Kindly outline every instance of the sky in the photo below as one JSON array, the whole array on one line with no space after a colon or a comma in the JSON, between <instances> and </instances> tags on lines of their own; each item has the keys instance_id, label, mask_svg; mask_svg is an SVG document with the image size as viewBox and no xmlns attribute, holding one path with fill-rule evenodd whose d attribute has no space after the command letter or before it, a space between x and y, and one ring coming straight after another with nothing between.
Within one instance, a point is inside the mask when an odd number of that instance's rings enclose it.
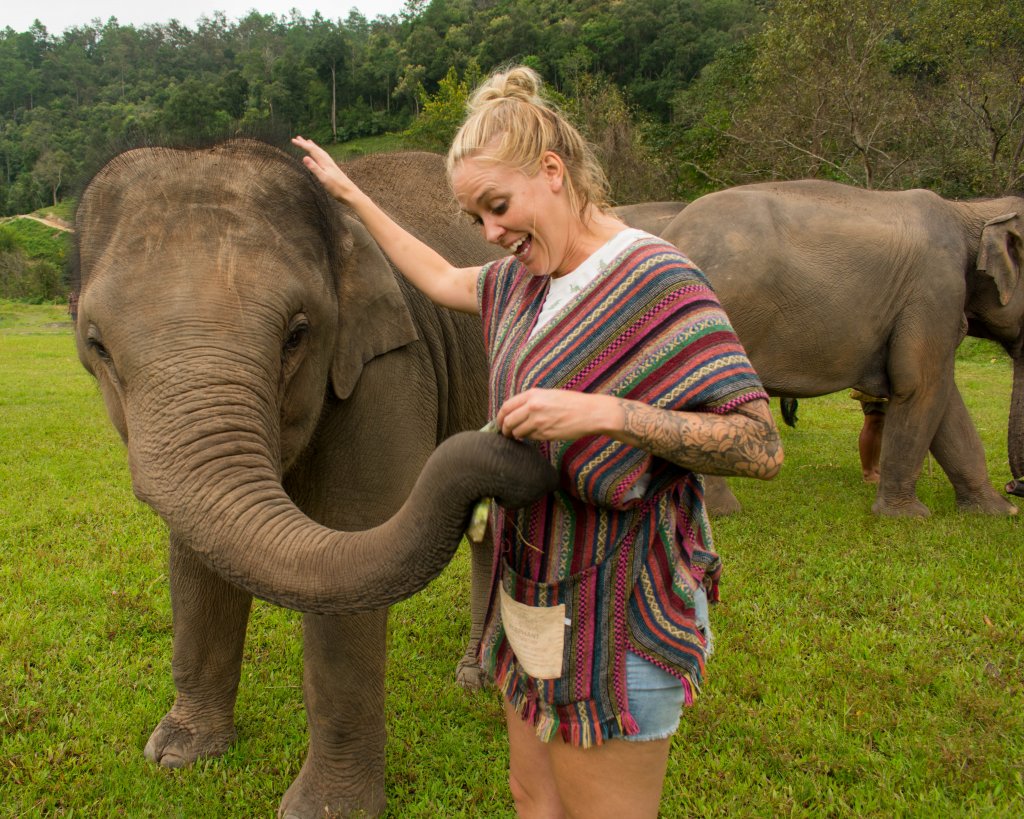
<instances>
[{"instance_id":1,"label":"sky","mask_svg":"<svg viewBox=\"0 0 1024 819\"><path fill-rule=\"evenodd\" d=\"M37 18L51 35L60 35L67 28L86 24L97 18L103 23L113 16L123 25L141 26L175 19L187 27L194 29L196 21L202 16L209 16L216 11L222 11L229 20L244 18L252 8L264 14L287 15L293 7L308 19L317 9L325 19L345 18L353 7L370 20L382 14L398 14L405 5L405 0L171 0L57 0L44 0L41 6L27 0L6 0L0 13L0 30L9 27L19 32L27 30Z\"/></svg>"}]
</instances>

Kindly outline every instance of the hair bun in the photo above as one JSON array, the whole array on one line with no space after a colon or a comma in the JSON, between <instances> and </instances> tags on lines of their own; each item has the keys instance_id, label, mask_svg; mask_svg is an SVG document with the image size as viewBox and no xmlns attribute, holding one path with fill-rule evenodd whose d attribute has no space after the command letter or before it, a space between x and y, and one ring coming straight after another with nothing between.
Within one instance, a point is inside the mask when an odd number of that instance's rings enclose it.
<instances>
[{"instance_id":1,"label":"hair bun","mask_svg":"<svg viewBox=\"0 0 1024 819\"><path fill-rule=\"evenodd\" d=\"M579 132L554 104L542 96L543 83L539 74L527 65L508 66L491 75L474 90L467 104L467 115L454 137L446 159L446 168L451 182L460 163L474 157L517 170L529 176L537 174L546 152L555 152L565 165L566 190L572 210L582 216L589 206L605 209L608 198L607 179L590 146Z\"/></svg>"},{"instance_id":2,"label":"hair bun","mask_svg":"<svg viewBox=\"0 0 1024 819\"><path fill-rule=\"evenodd\" d=\"M507 71L495 73L476 89L469 100L468 107L470 113L474 112L490 103L507 99L512 99L536 105L545 105L539 93L543 83L539 75L531 68L524 66L515 66Z\"/></svg>"}]
</instances>

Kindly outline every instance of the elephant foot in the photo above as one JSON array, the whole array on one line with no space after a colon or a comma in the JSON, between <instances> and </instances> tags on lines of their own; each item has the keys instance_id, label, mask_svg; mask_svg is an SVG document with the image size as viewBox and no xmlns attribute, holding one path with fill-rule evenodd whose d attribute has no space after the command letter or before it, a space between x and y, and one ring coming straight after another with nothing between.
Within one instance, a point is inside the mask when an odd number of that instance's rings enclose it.
<instances>
[{"instance_id":1,"label":"elephant foot","mask_svg":"<svg viewBox=\"0 0 1024 819\"><path fill-rule=\"evenodd\" d=\"M1018 508L993 490L980 496L965 498L957 497L957 506L960 511L970 513L975 513L996 516L1018 515Z\"/></svg>"},{"instance_id":2,"label":"elephant foot","mask_svg":"<svg viewBox=\"0 0 1024 819\"><path fill-rule=\"evenodd\" d=\"M188 719L183 716L183 709L176 704L153 731L144 749L144 754L147 759L163 767L178 768L190 765L202 757L213 757L222 755L234 741L237 735L232 720L218 723L194 717Z\"/></svg>"},{"instance_id":3,"label":"elephant foot","mask_svg":"<svg viewBox=\"0 0 1024 819\"><path fill-rule=\"evenodd\" d=\"M349 817L363 819L380 816L384 812L386 804L382 777L349 776L350 785L336 782L337 774L330 776L317 772L308 758L299 775L287 790L278 809L278 819L323 819L327 817Z\"/></svg>"},{"instance_id":4,"label":"elephant foot","mask_svg":"<svg viewBox=\"0 0 1024 819\"><path fill-rule=\"evenodd\" d=\"M479 664L477 647L471 645L466 650L456 667L455 678L457 685L468 691L474 691L483 690L487 684L487 676Z\"/></svg>"},{"instance_id":5,"label":"elephant foot","mask_svg":"<svg viewBox=\"0 0 1024 819\"><path fill-rule=\"evenodd\" d=\"M908 501L896 503L879 495L875 500L871 510L873 514L884 517L916 517L921 518L930 517L930 509L915 497Z\"/></svg>"},{"instance_id":6,"label":"elephant foot","mask_svg":"<svg viewBox=\"0 0 1024 819\"><path fill-rule=\"evenodd\" d=\"M739 513L742 509L741 504L732 492L725 478L720 476L703 476L704 490L704 501L708 514L715 517L721 517Z\"/></svg>"}]
</instances>

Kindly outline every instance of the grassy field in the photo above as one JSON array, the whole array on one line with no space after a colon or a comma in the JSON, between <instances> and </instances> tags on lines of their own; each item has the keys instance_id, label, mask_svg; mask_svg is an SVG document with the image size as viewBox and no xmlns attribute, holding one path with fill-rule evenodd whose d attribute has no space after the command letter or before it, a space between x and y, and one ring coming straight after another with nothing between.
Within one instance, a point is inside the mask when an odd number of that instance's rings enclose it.
<instances>
[{"instance_id":1,"label":"grassy field","mask_svg":"<svg viewBox=\"0 0 1024 819\"><path fill-rule=\"evenodd\" d=\"M726 562L722 602L712 614L718 640L704 694L686 715L674 743L663 807L664 817L725 816L1019 817L1024 814L1024 550L1020 520L958 515L947 479L931 461L923 469L918 492L935 513L927 520L878 520L868 513L874 490L861 482L856 452L860 405L841 394L802 402L797 429L783 428L788 461L772 483L736 482L744 513L715 522L716 542ZM299 616L258 602L251 621L237 715L239 739L225 756L178 772L145 762L141 751L151 730L172 702L170 615L164 526L132 495L122 445L106 420L99 394L79 364L63 307L0 304L0 816L270 817L302 762L307 734L301 697ZM451 679L468 627L468 555L463 552L428 590L392 609L387 689L389 817L512 817L505 779L503 724L495 693L466 694ZM1005 355L968 339L958 364L958 380L986 445L994 484L1007 480L1005 432L1011 372Z\"/></svg>"}]
</instances>

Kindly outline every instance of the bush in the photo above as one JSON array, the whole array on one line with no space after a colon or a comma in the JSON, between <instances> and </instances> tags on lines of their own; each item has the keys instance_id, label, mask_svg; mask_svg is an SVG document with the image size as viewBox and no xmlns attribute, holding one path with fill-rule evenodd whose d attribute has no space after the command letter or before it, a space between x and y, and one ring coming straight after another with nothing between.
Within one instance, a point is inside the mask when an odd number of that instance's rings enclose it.
<instances>
[{"instance_id":1,"label":"bush","mask_svg":"<svg viewBox=\"0 0 1024 819\"><path fill-rule=\"evenodd\" d=\"M0 298L4 298L32 303L42 303L66 298L68 290L62 274L67 256L68 240L64 233L29 219L17 219L0 226Z\"/></svg>"},{"instance_id":2,"label":"bush","mask_svg":"<svg viewBox=\"0 0 1024 819\"><path fill-rule=\"evenodd\" d=\"M650 125L635 107L631 106L616 85L604 76L583 74L575 82L575 95L563 104L563 109L593 146L598 159L607 174L612 202L618 204L673 199L670 169L662 153L655 148L649 137Z\"/></svg>"},{"instance_id":3,"label":"bush","mask_svg":"<svg viewBox=\"0 0 1024 819\"><path fill-rule=\"evenodd\" d=\"M15 300L36 304L60 300L66 297L67 293L60 267L46 260L34 260L27 258L20 250L16 249L12 251L0 252L0 298Z\"/></svg>"},{"instance_id":4,"label":"bush","mask_svg":"<svg viewBox=\"0 0 1024 819\"><path fill-rule=\"evenodd\" d=\"M455 67L451 67L445 77L440 81L437 94L424 98L421 112L404 135L409 145L423 150L446 153L466 114L466 105L471 92L481 79L481 72L475 61L470 61L461 79Z\"/></svg>"}]
</instances>

